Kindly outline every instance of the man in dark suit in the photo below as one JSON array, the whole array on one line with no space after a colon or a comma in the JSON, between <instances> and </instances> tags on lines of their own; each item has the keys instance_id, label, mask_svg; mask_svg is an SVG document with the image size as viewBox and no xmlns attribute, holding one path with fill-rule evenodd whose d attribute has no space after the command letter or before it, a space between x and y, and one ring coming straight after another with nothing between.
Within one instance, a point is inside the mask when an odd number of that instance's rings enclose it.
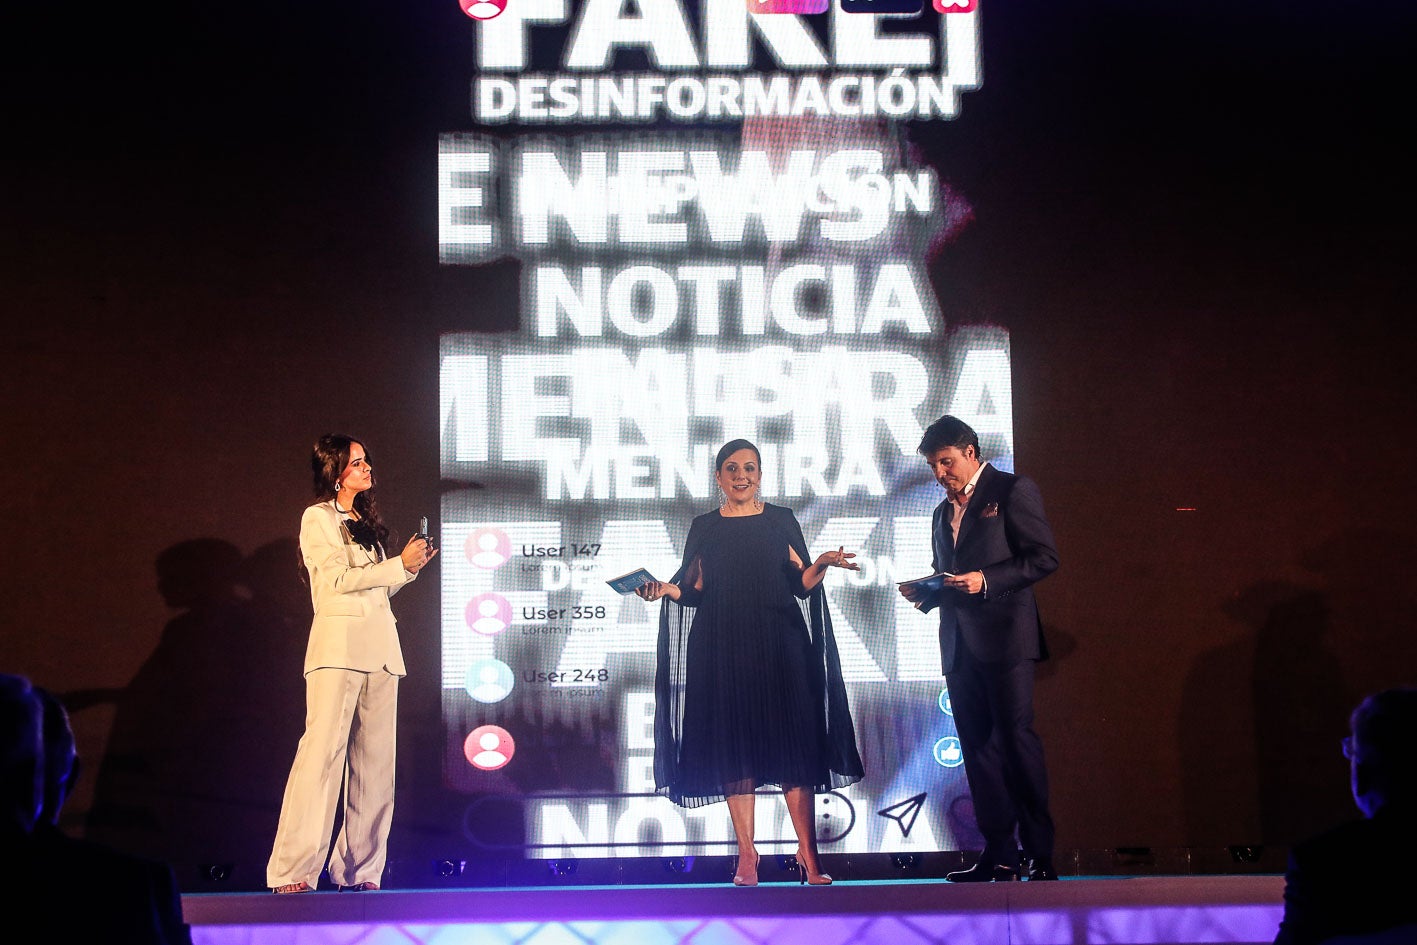
<instances>
[{"instance_id":1,"label":"man in dark suit","mask_svg":"<svg viewBox=\"0 0 1417 945\"><path fill-rule=\"evenodd\" d=\"M40 819L33 831L33 875L43 882L39 898L54 897L48 929L53 941L102 941L116 945L191 945L190 927L184 920L178 886L172 869L167 863L136 856L89 840L69 837L58 826L62 808L78 780L81 764L67 709L61 700L48 690L35 686L34 693L43 711L44 793ZM86 904L83 910L71 909L76 895Z\"/></svg>"},{"instance_id":2,"label":"man in dark suit","mask_svg":"<svg viewBox=\"0 0 1417 945\"><path fill-rule=\"evenodd\" d=\"M901 594L925 612L939 608L942 662L978 824L986 849L973 867L946 876L956 883L1015 879L1026 865L1029 880L1057 880L1053 862L1054 826L1049 810L1047 780L1042 743L1033 726L1034 662L1048 657L1032 586L1058 568L1058 557L1038 487L1029 479L1003 472L980 460L978 434L956 417L945 415L927 428L918 449L947 495L934 512L932 532L934 571L950 573L937 587L901 586ZM1028 863L1021 863L1015 831Z\"/></svg>"},{"instance_id":3,"label":"man in dark suit","mask_svg":"<svg viewBox=\"0 0 1417 945\"><path fill-rule=\"evenodd\" d=\"M1365 818L1339 827L1295 846L1290 854L1284 897L1284 912L1275 945L1316 945L1321 942L1417 943L1417 900L1411 895L1411 877L1402 864L1417 844L1417 709L1417 688L1398 688L1368 695L1351 714L1351 734L1342 746L1350 761L1350 784L1354 799Z\"/></svg>"},{"instance_id":4,"label":"man in dark suit","mask_svg":"<svg viewBox=\"0 0 1417 945\"><path fill-rule=\"evenodd\" d=\"M74 780L76 759L72 730L61 702L23 677L0 673L0 775L7 816L0 830L0 889L4 889L6 926L29 930L27 941L69 945L191 945L190 929L182 917L180 900L170 867L62 834L54 822Z\"/></svg>"},{"instance_id":5,"label":"man in dark suit","mask_svg":"<svg viewBox=\"0 0 1417 945\"><path fill-rule=\"evenodd\" d=\"M28 678L0 672L0 867L12 860L27 841L39 817L43 796L42 741L42 711Z\"/></svg>"}]
</instances>

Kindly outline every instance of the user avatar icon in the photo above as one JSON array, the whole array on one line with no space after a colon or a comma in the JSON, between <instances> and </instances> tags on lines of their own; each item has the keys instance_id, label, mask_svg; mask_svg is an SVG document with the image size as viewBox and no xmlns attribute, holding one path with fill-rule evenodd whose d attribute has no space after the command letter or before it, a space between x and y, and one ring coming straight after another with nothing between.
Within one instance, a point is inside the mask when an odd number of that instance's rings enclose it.
<instances>
[{"instance_id":1,"label":"user avatar icon","mask_svg":"<svg viewBox=\"0 0 1417 945\"><path fill-rule=\"evenodd\" d=\"M933 750L933 755L937 763L944 767L951 768L956 767L963 763L963 755L960 740L956 737L951 736L942 738L935 743Z\"/></svg>"},{"instance_id":2,"label":"user avatar icon","mask_svg":"<svg viewBox=\"0 0 1417 945\"><path fill-rule=\"evenodd\" d=\"M503 662L494 658L488 658L473 662L465 674L465 688L469 695L477 701L486 704L496 703L506 698L510 693L514 684L514 676L509 666Z\"/></svg>"},{"instance_id":3,"label":"user avatar icon","mask_svg":"<svg viewBox=\"0 0 1417 945\"><path fill-rule=\"evenodd\" d=\"M476 632L485 636L491 636L502 632L510 626L512 619L511 604L499 594L489 592L476 595L470 600L465 609L465 619L469 627Z\"/></svg>"},{"instance_id":4,"label":"user avatar icon","mask_svg":"<svg viewBox=\"0 0 1417 945\"><path fill-rule=\"evenodd\" d=\"M956 13L973 13L977 6L977 0L933 0L933 6L936 11L943 14Z\"/></svg>"},{"instance_id":5,"label":"user avatar icon","mask_svg":"<svg viewBox=\"0 0 1417 945\"><path fill-rule=\"evenodd\" d=\"M507 562L511 555L510 540L504 531L494 527L481 527L473 530L465 542L465 553L470 563L479 568L486 570L496 569Z\"/></svg>"},{"instance_id":6,"label":"user avatar icon","mask_svg":"<svg viewBox=\"0 0 1417 945\"><path fill-rule=\"evenodd\" d=\"M486 771L498 770L510 762L515 752L515 743L507 731L495 725L484 725L473 730L466 738L464 744L464 755L473 767Z\"/></svg>"},{"instance_id":7,"label":"user avatar icon","mask_svg":"<svg viewBox=\"0 0 1417 945\"><path fill-rule=\"evenodd\" d=\"M942 712L949 716L953 716L952 704L949 694L948 688L942 689L938 698L938 705Z\"/></svg>"},{"instance_id":8,"label":"user avatar icon","mask_svg":"<svg viewBox=\"0 0 1417 945\"><path fill-rule=\"evenodd\" d=\"M460 7L467 16L479 20L486 20L494 18L502 12L509 0L459 0Z\"/></svg>"}]
</instances>

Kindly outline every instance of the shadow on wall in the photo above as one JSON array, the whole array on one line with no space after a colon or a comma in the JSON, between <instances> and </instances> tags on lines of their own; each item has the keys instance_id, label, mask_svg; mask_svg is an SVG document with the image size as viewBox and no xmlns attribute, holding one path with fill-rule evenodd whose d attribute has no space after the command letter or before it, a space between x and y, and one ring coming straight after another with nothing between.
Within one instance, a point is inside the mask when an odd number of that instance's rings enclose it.
<instances>
[{"instance_id":1,"label":"shadow on wall","mask_svg":"<svg viewBox=\"0 0 1417 945\"><path fill-rule=\"evenodd\" d=\"M1054 678L1059 672L1061 663L1074 655L1078 648L1078 640L1076 636L1054 625L1044 623L1044 635L1047 645L1049 658L1035 664L1035 681L1042 682Z\"/></svg>"},{"instance_id":2,"label":"shadow on wall","mask_svg":"<svg viewBox=\"0 0 1417 945\"><path fill-rule=\"evenodd\" d=\"M309 598L298 578L296 542L277 540L244 557L234 545L217 538L200 538L176 544L159 554L156 563L158 593L179 613L165 625L157 647L126 688L114 693L114 722L105 755L98 761L94 800L87 824L87 837L172 863L182 890L211 889L213 867L227 874L222 889L264 888L264 872L288 768L303 727L304 688L301 671L310 615Z\"/></svg>"},{"instance_id":3,"label":"shadow on wall","mask_svg":"<svg viewBox=\"0 0 1417 945\"><path fill-rule=\"evenodd\" d=\"M1348 809L1339 746L1350 701L1332 645L1326 597L1317 590L1281 580L1255 583L1220 604L1220 611L1246 628L1234 641L1205 652L1193 663L1184 687L1180 737L1187 836L1193 844L1291 844L1312 832L1313 824L1331 824Z\"/></svg>"},{"instance_id":4,"label":"shadow on wall","mask_svg":"<svg viewBox=\"0 0 1417 945\"><path fill-rule=\"evenodd\" d=\"M1351 529L1334 535L1304 552L1299 562L1323 583L1333 631L1331 637L1345 666L1345 676L1354 697L1343 713L1342 723L1362 696L1390 687L1413 684L1417 657L1417 634L1412 633L1417 621L1417 598L1413 592L1411 570L1417 546L1412 532L1401 533L1374 529Z\"/></svg>"},{"instance_id":5,"label":"shadow on wall","mask_svg":"<svg viewBox=\"0 0 1417 945\"><path fill-rule=\"evenodd\" d=\"M1262 843L1290 845L1355 814L1347 787L1347 763L1341 752L1341 741L1347 730L1346 719L1355 699L1344 679L1339 640L1334 632L1329 595L1306 590L1297 590L1269 603L1263 612L1251 613L1249 623L1254 628L1255 654L1250 685L1255 721L1254 749Z\"/></svg>"},{"instance_id":6,"label":"shadow on wall","mask_svg":"<svg viewBox=\"0 0 1417 945\"><path fill-rule=\"evenodd\" d=\"M1363 694L1394 685L1410 684L1417 644L1410 631L1417 612L1404 571L1415 550L1409 536L1371 530L1353 530L1333 536L1301 555L1300 563L1318 577L1312 587L1280 580L1255 583L1221 605L1221 610L1248 629L1243 637L1203 654L1193 665L1186 683L1180 737L1184 762L1187 835L1192 843L1261 843L1288 845L1357 816L1347 786L1347 766L1340 749L1350 711ZM1258 800L1258 816L1241 822L1230 812L1247 808L1237 798Z\"/></svg>"}]
</instances>

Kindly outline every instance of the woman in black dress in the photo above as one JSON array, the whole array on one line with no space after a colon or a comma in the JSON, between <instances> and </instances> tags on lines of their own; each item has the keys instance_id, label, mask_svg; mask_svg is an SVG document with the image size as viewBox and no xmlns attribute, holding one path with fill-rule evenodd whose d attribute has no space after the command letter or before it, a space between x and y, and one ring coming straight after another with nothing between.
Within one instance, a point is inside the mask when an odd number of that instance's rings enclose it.
<instances>
[{"instance_id":1,"label":"woman in black dress","mask_svg":"<svg viewBox=\"0 0 1417 945\"><path fill-rule=\"evenodd\" d=\"M656 684L655 767L657 790L689 809L726 799L739 848L735 885L756 885L759 857L753 844L755 791L759 785L780 785L798 841L798 876L817 886L831 883L818 861L814 824L814 795L854 783L863 777L822 582L828 566L858 570L845 549L826 552L813 561L793 512L758 499L761 460L756 446L740 438L721 447L716 459L716 479L725 496L719 509L696 517L687 536L683 565L670 582L650 582L636 592L646 600L669 598L661 613Z\"/></svg>"}]
</instances>

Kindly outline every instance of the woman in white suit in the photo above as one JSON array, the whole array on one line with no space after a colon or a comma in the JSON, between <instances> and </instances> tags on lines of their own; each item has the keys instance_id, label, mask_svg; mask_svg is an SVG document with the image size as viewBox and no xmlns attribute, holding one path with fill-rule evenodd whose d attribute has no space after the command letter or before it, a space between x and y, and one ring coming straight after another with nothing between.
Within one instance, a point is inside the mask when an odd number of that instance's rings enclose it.
<instances>
[{"instance_id":1,"label":"woman in white suit","mask_svg":"<svg viewBox=\"0 0 1417 945\"><path fill-rule=\"evenodd\" d=\"M436 552L422 536L411 539L398 557L388 558L383 547L388 535L372 497L372 466L362 443L348 436L330 433L317 440L312 453L315 500L303 513L299 540L304 571L308 576L314 612L305 661L307 719L286 787L273 850L267 869L267 884L277 893L313 892L328 854L330 878L340 889L377 890L385 864L394 797L397 680L406 673L389 597L418 574ZM342 788L345 797L342 822L332 856L328 847Z\"/></svg>"}]
</instances>

